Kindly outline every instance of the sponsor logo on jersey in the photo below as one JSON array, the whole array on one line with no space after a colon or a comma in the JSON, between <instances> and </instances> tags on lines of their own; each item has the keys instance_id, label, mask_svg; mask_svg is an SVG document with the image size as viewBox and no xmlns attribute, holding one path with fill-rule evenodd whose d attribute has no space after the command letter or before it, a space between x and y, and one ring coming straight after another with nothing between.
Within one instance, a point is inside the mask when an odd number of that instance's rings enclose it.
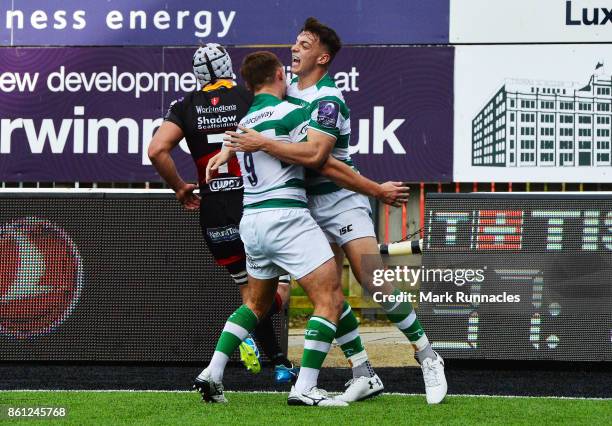
<instances>
[{"instance_id":1,"label":"sponsor logo on jersey","mask_svg":"<svg viewBox=\"0 0 612 426\"><path fill-rule=\"evenodd\" d=\"M232 115L228 116L207 117L199 116L197 119L197 126L198 130L204 130L219 129L231 127L236 127L238 124L236 115Z\"/></svg>"},{"instance_id":2,"label":"sponsor logo on jersey","mask_svg":"<svg viewBox=\"0 0 612 426\"><path fill-rule=\"evenodd\" d=\"M65 231L49 221L34 217L26 217L0 227L0 334L18 339L29 339L50 333L62 324L70 315L78 303L83 284L83 267L79 250Z\"/></svg>"},{"instance_id":3,"label":"sponsor logo on jersey","mask_svg":"<svg viewBox=\"0 0 612 426\"><path fill-rule=\"evenodd\" d=\"M215 106L219 103L220 99L219 97L214 97L211 99L211 103L214 107Z\"/></svg>"},{"instance_id":4,"label":"sponsor logo on jersey","mask_svg":"<svg viewBox=\"0 0 612 426\"><path fill-rule=\"evenodd\" d=\"M252 124L256 123L257 121L271 117L273 113L272 111L266 111L262 113L253 117L247 119L242 122L241 124L243 127Z\"/></svg>"},{"instance_id":5,"label":"sponsor logo on jersey","mask_svg":"<svg viewBox=\"0 0 612 426\"><path fill-rule=\"evenodd\" d=\"M209 184L209 188L212 192L216 192L229 191L243 188L243 181L242 177L231 177L229 178L221 178L213 179Z\"/></svg>"},{"instance_id":6,"label":"sponsor logo on jersey","mask_svg":"<svg viewBox=\"0 0 612 426\"><path fill-rule=\"evenodd\" d=\"M238 228L234 225L228 225L228 226L213 228L207 228L206 231L207 234L212 243L218 243L232 241L240 239Z\"/></svg>"},{"instance_id":7,"label":"sponsor logo on jersey","mask_svg":"<svg viewBox=\"0 0 612 426\"><path fill-rule=\"evenodd\" d=\"M328 128L332 128L336 127L339 111L339 104L333 101L329 101L319 101L318 106L317 123L324 127Z\"/></svg>"},{"instance_id":8,"label":"sponsor logo on jersey","mask_svg":"<svg viewBox=\"0 0 612 426\"><path fill-rule=\"evenodd\" d=\"M218 104L213 104L213 106L209 106L205 107L201 105L195 105L196 112L199 114L222 113L223 112L236 111L237 109L236 104L223 105L215 106ZM211 102L212 104L212 99Z\"/></svg>"}]
</instances>

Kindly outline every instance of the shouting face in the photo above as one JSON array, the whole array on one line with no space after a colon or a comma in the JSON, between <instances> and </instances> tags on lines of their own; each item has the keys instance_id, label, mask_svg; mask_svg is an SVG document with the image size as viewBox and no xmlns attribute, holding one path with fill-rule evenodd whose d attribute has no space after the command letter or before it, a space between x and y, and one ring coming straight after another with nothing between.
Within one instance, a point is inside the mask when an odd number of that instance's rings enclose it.
<instances>
[{"instance_id":1,"label":"shouting face","mask_svg":"<svg viewBox=\"0 0 612 426\"><path fill-rule=\"evenodd\" d=\"M329 55L317 36L309 32L304 31L298 35L295 44L291 47L292 54L291 69L292 73L301 76L306 75L316 68L317 65L325 65L329 60Z\"/></svg>"}]
</instances>

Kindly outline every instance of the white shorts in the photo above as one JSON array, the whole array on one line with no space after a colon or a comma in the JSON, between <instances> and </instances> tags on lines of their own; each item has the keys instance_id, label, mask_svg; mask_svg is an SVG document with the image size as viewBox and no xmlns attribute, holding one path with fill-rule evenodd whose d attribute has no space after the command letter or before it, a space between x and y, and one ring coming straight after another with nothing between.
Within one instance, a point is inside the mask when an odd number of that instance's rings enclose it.
<instances>
[{"instance_id":1,"label":"white shorts","mask_svg":"<svg viewBox=\"0 0 612 426\"><path fill-rule=\"evenodd\" d=\"M300 279L314 270L333 257L333 252L324 234L309 213L308 209L300 208L291 209L268 209L245 213L241 219L239 231L245 248L247 273L256 279L271 279L287 273L296 279Z\"/></svg>"},{"instance_id":2,"label":"white shorts","mask_svg":"<svg viewBox=\"0 0 612 426\"><path fill-rule=\"evenodd\" d=\"M320 195L309 195L309 201L308 203L311 214L314 219L324 232L326 237L330 243L335 243L341 246L353 240L365 237L372 237L376 238L374 227L371 217L371 209L369 201L366 196L344 189L332 193Z\"/></svg>"}]
</instances>

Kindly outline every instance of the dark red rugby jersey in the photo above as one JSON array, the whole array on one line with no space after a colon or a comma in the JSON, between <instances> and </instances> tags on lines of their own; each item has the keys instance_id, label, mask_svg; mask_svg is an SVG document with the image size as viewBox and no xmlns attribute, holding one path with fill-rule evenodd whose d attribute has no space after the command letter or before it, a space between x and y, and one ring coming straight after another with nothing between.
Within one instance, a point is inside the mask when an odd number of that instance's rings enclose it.
<instances>
[{"instance_id":1,"label":"dark red rugby jersey","mask_svg":"<svg viewBox=\"0 0 612 426\"><path fill-rule=\"evenodd\" d=\"M243 184L239 164L234 156L227 165L220 168L209 184L205 184L205 173L207 164L210 158L218 153L222 147L224 132L228 130L235 130L239 122L246 114L252 102L253 95L242 86L234 85L230 80L221 80L207 86L201 90L194 91L172 103L164 119L174 123L182 129L191 154L196 164L201 195L217 192L243 189Z\"/></svg>"}]
</instances>

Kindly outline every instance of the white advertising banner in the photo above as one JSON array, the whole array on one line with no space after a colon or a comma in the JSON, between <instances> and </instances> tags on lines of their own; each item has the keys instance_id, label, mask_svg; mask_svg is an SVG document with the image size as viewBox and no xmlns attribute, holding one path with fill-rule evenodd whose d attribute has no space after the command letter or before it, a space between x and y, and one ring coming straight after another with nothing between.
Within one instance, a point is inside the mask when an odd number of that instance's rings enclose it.
<instances>
[{"instance_id":1,"label":"white advertising banner","mask_svg":"<svg viewBox=\"0 0 612 426\"><path fill-rule=\"evenodd\" d=\"M451 0L450 17L450 43L510 43L549 42L553 43L566 42L612 42L612 3L608 0L522 0L502 1L480 0Z\"/></svg>"},{"instance_id":2,"label":"white advertising banner","mask_svg":"<svg viewBox=\"0 0 612 426\"><path fill-rule=\"evenodd\" d=\"M503 182L612 182L612 51L608 45L506 45L458 46L455 51L454 144L454 181Z\"/></svg>"}]
</instances>

